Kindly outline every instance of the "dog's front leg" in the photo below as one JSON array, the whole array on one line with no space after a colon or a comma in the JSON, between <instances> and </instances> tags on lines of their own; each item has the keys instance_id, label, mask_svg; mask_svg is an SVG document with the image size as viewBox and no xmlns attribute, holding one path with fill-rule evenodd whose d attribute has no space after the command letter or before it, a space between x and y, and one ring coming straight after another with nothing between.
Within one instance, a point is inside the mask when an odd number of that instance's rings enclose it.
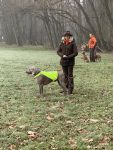
<instances>
[{"instance_id":1,"label":"dog's front leg","mask_svg":"<svg viewBox=\"0 0 113 150\"><path fill-rule=\"evenodd\" d=\"M43 85L41 85L43 84L39 85L39 89L40 95L43 95Z\"/></svg>"}]
</instances>

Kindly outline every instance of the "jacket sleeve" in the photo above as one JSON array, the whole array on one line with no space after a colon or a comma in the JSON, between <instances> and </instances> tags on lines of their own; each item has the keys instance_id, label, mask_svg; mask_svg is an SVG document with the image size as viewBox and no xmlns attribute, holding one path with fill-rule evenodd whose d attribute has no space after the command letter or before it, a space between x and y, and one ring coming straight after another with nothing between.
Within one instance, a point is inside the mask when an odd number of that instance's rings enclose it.
<instances>
[{"instance_id":1,"label":"jacket sleeve","mask_svg":"<svg viewBox=\"0 0 113 150\"><path fill-rule=\"evenodd\" d=\"M67 56L67 58L70 58L75 57L79 54L78 53L77 47L75 41L73 44L73 53Z\"/></svg>"},{"instance_id":2,"label":"jacket sleeve","mask_svg":"<svg viewBox=\"0 0 113 150\"><path fill-rule=\"evenodd\" d=\"M61 45L60 43L58 50L57 49L57 54L61 57L63 57Z\"/></svg>"},{"instance_id":3,"label":"jacket sleeve","mask_svg":"<svg viewBox=\"0 0 113 150\"><path fill-rule=\"evenodd\" d=\"M97 42L95 36L93 39L93 48L95 46Z\"/></svg>"}]
</instances>

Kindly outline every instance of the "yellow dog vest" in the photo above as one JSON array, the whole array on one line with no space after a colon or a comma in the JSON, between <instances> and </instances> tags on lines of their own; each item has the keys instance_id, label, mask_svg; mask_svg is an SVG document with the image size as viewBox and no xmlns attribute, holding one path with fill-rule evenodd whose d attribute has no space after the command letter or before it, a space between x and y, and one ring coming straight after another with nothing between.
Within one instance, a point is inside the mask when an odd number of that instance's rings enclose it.
<instances>
[{"instance_id":1,"label":"yellow dog vest","mask_svg":"<svg viewBox=\"0 0 113 150\"><path fill-rule=\"evenodd\" d=\"M54 81L57 80L58 76L58 72L56 71L42 71L36 75L35 78L41 76L39 75L43 75Z\"/></svg>"}]
</instances>

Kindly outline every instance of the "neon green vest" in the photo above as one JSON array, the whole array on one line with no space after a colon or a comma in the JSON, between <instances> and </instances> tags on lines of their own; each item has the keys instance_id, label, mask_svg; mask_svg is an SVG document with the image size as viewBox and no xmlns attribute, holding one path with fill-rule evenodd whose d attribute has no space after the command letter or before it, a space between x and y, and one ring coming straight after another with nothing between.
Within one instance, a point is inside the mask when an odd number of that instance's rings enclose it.
<instances>
[{"instance_id":1,"label":"neon green vest","mask_svg":"<svg viewBox=\"0 0 113 150\"><path fill-rule=\"evenodd\" d=\"M54 81L57 80L58 76L58 72L56 71L41 71L40 73L35 76L35 78L41 75L43 75Z\"/></svg>"}]
</instances>

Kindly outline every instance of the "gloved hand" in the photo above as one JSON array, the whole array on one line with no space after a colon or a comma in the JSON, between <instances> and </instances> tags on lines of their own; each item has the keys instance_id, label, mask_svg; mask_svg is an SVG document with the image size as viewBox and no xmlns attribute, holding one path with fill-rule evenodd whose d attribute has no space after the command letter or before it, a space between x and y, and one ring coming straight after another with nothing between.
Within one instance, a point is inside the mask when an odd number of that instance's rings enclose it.
<instances>
[{"instance_id":1,"label":"gloved hand","mask_svg":"<svg viewBox=\"0 0 113 150\"><path fill-rule=\"evenodd\" d=\"M63 58L68 58L68 56L64 55L63 54Z\"/></svg>"}]
</instances>

